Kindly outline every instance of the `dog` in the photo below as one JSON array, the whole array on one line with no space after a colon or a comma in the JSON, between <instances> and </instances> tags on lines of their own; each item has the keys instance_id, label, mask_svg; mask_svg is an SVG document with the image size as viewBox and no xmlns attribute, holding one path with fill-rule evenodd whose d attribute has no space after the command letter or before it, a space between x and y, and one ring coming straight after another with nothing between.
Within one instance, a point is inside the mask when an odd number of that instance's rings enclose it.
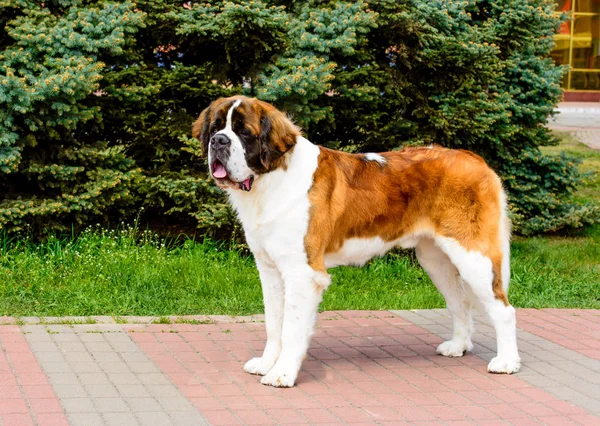
<instances>
[{"instance_id":1,"label":"dog","mask_svg":"<svg viewBox=\"0 0 600 426\"><path fill-rule=\"evenodd\" d=\"M520 359L517 347L515 311L507 299L510 270L509 259L510 222L506 213L507 203L500 179L480 157L470 152L433 146L405 148L399 151L380 153L350 154L315 145L302 136L300 129L283 113L270 104L253 98L234 96L213 101L192 125L192 133L201 143L213 179L226 193L243 226L247 243L253 254L262 284L267 340L262 356L251 359L243 366L246 372L263 376L260 383L277 387L293 387L307 351L323 293L330 283L329 268L341 265L360 266L396 247L416 249L417 259L444 297L453 322L453 337L437 346L437 354L457 358L472 349L471 307L476 305L489 315L496 332L498 353L488 365L488 372L510 374L520 370Z\"/></svg>"}]
</instances>

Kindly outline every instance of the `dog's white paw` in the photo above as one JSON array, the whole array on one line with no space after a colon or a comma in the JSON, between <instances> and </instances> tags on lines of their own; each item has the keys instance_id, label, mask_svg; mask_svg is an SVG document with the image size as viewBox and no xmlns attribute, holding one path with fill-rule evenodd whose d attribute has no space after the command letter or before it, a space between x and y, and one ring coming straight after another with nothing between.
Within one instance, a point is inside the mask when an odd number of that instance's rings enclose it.
<instances>
[{"instance_id":1,"label":"dog's white paw","mask_svg":"<svg viewBox=\"0 0 600 426\"><path fill-rule=\"evenodd\" d=\"M436 353L448 357L460 357L464 355L467 351L471 350L473 346L471 342L450 340L444 342L437 347Z\"/></svg>"},{"instance_id":2,"label":"dog's white paw","mask_svg":"<svg viewBox=\"0 0 600 426\"><path fill-rule=\"evenodd\" d=\"M488 372L495 373L506 374L510 374L515 373L519 371L521 366L521 362L519 358L502 358L498 356L492 359L488 365Z\"/></svg>"},{"instance_id":3,"label":"dog's white paw","mask_svg":"<svg viewBox=\"0 0 600 426\"><path fill-rule=\"evenodd\" d=\"M252 374L259 375L265 375L275 364L276 360L271 358L259 357L255 357L246 362L243 368L245 372Z\"/></svg>"},{"instance_id":4,"label":"dog's white paw","mask_svg":"<svg viewBox=\"0 0 600 426\"><path fill-rule=\"evenodd\" d=\"M261 384L277 387L293 387L298 373L297 369L287 367L279 363L277 363L261 380Z\"/></svg>"}]
</instances>

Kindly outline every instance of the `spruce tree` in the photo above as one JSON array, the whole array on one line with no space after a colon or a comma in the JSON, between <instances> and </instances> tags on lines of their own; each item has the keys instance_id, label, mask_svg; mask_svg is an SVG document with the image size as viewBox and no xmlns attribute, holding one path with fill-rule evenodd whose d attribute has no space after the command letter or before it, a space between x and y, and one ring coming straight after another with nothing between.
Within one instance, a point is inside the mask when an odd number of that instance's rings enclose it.
<instances>
[{"instance_id":1,"label":"spruce tree","mask_svg":"<svg viewBox=\"0 0 600 426\"><path fill-rule=\"evenodd\" d=\"M37 229L67 228L71 223L83 224L106 213L107 209L123 210L132 204L131 189L140 172L131 159L126 156L122 145L111 145L101 138L90 138L80 131L83 124L99 120L100 112L92 98L104 95L99 89L105 64L98 58L122 55L134 32L142 23L143 14L135 11L132 3L100 3L87 6L76 0L58 0L41 3L27 0L1 0L0 5L3 26L0 35L0 188L3 198L0 204L0 227L10 231L21 230L28 224Z\"/></svg>"},{"instance_id":2,"label":"spruce tree","mask_svg":"<svg viewBox=\"0 0 600 426\"><path fill-rule=\"evenodd\" d=\"M242 93L272 102L292 116L313 142L352 152L394 150L406 145L434 143L450 147L470 149L482 155L503 178L510 197L511 210L517 230L524 233L547 231L598 221L598 206L574 203L570 196L581 178L572 158L543 156L538 147L557 142L543 125L561 96L560 81L564 71L549 59L554 33L563 18L556 14L552 0L451 1L398 0L354 1L324 0L247 0L179 3L166 0L140 0L135 3L97 0L53 0L42 3L25 0L0 0L0 190L5 196L0 202L0 227L19 231L28 222L38 229L63 229L97 220L121 220L131 218L145 208L141 219L155 226L189 230L198 226L204 234L227 235L235 221L220 191L213 185L202 160L195 155L199 143L190 137L190 126L202 109L218 97Z\"/></svg>"}]
</instances>

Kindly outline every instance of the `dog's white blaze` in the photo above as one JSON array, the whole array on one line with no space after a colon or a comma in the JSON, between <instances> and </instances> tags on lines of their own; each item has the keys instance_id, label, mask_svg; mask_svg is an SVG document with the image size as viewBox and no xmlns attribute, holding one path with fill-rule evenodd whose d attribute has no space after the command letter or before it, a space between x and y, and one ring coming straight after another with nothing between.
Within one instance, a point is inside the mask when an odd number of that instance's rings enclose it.
<instances>
[{"instance_id":1,"label":"dog's white blaze","mask_svg":"<svg viewBox=\"0 0 600 426\"><path fill-rule=\"evenodd\" d=\"M377 162L382 165L387 163L384 157L379 154L375 153L366 153L365 155L365 159L368 161L373 161Z\"/></svg>"},{"instance_id":2,"label":"dog's white blaze","mask_svg":"<svg viewBox=\"0 0 600 426\"><path fill-rule=\"evenodd\" d=\"M231 142L230 149L230 155L226 165L224 164L227 170L230 179L237 182L240 182L248 178L253 172L246 163L245 150L241 141L232 128L232 115L234 111L242 102L242 99L235 101L228 111L226 118L226 127L215 134L223 134L229 138Z\"/></svg>"}]
</instances>

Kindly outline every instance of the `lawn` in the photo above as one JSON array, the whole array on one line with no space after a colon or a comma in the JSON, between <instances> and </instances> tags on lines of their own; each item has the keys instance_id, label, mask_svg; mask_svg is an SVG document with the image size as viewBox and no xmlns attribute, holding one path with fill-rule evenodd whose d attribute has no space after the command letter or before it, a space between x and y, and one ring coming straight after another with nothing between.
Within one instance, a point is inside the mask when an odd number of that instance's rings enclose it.
<instances>
[{"instance_id":1,"label":"lawn","mask_svg":"<svg viewBox=\"0 0 600 426\"><path fill-rule=\"evenodd\" d=\"M130 228L116 231L89 230L74 240L69 238L55 238L38 245L6 237L0 240L0 315L22 316L115 315L248 314L262 312L262 300L258 276L251 257L241 251L227 250L213 242L180 241L169 245L148 233L139 234ZM512 277L509 298L516 307L600 308L600 227L589 228L575 237L555 237L515 238L512 245ZM341 267L332 270L333 280L321 306L323 310L346 309L403 309L444 307L444 301L410 253L391 253L371 262L364 268ZM566 150L583 159L583 170L600 171L600 153L593 151L566 137L561 145L547 150ZM600 195L600 177L597 173L576 195L582 200L597 199Z\"/></svg>"}]
</instances>

